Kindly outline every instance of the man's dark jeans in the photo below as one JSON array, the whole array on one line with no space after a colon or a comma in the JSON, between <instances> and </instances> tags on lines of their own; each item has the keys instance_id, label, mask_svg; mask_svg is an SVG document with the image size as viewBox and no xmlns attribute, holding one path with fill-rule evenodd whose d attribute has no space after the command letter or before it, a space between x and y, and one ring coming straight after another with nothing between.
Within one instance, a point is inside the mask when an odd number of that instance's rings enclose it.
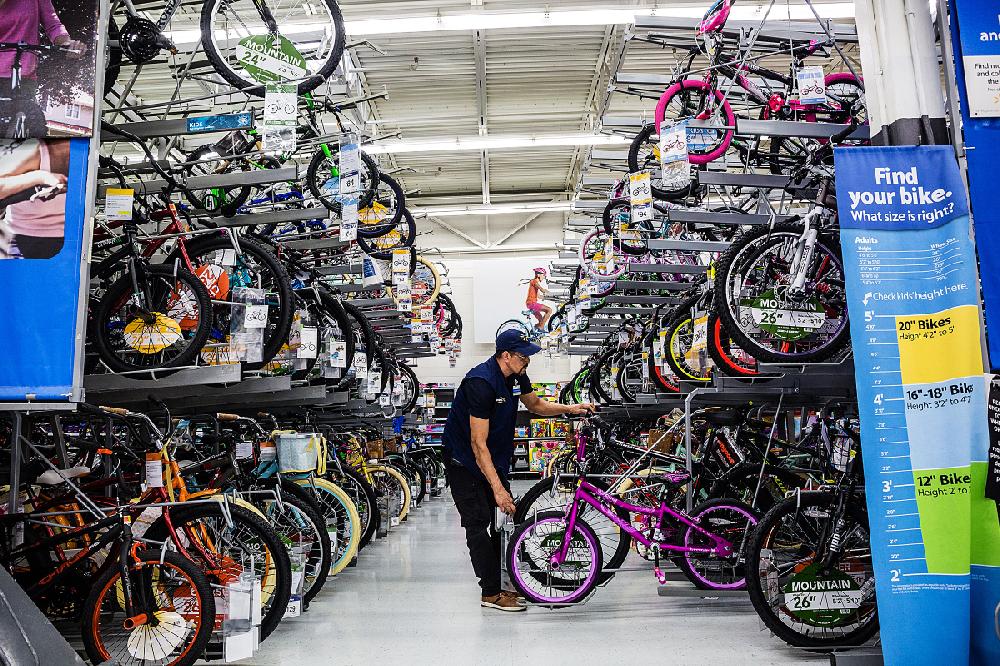
<instances>
[{"instance_id":1,"label":"man's dark jeans","mask_svg":"<svg viewBox=\"0 0 1000 666\"><path fill-rule=\"evenodd\" d=\"M495 596L501 592L501 538L495 522L496 506L490 485L477 474L452 461L447 468L448 479L454 501L461 516L461 523L466 532L466 539L474 571L480 581L483 596ZM504 486L509 490L509 483L503 479Z\"/></svg>"}]
</instances>

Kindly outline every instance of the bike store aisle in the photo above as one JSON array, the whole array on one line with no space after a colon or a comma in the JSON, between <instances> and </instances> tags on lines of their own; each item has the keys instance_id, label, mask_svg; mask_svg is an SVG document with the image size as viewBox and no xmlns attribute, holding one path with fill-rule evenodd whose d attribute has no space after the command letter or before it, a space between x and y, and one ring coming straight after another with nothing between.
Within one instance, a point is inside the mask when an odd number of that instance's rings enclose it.
<instances>
[{"instance_id":1,"label":"bike store aisle","mask_svg":"<svg viewBox=\"0 0 1000 666\"><path fill-rule=\"evenodd\" d=\"M338 574L333 592L317 599L301 617L283 622L251 663L256 666L348 665L378 663L438 664L598 664L638 662L658 653L666 655L663 663L706 664L716 662L747 665L827 663L828 658L784 646L765 632L748 601L729 599L663 599L656 595L656 583L648 563L636 561L644 570L623 572L584 605L556 610L530 607L526 613L504 613L479 607L479 593L455 506L446 489L440 498L428 498L391 536L370 546L380 563L379 567L349 568ZM514 495L525 493L530 483L514 482Z\"/></svg>"}]
</instances>

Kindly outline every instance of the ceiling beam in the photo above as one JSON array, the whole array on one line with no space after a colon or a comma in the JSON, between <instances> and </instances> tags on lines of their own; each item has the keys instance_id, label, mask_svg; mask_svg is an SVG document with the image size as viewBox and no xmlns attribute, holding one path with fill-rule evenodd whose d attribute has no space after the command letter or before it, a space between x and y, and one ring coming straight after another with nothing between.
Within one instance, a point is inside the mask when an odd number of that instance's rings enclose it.
<instances>
[{"instance_id":1,"label":"ceiling beam","mask_svg":"<svg viewBox=\"0 0 1000 666\"><path fill-rule=\"evenodd\" d=\"M510 238L524 229L540 216L543 212L535 212L527 217L522 223L503 236L495 242L489 245L490 248L495 248L500 246Z\"/></svg>"},{"instance_id":2,"label":"ceiling beam","mask_svg":"<svg viewBox=\"0 0 1000 666\"><path fill-rule=\"evenodd\" d=\"M465 232L447 223L435 216L428 215L427 218L446 230L473 244L475 246L481 249L489 249L488 245L474 238Z\"/></svg>"},{"instance_id":3,"label":"ceiling beam","mask_svg":"<svg viewBox=\"0 0 1000 666\"><path fill-rule=\"evenodd\" d=\"M486 69L486 55L485 36L483 30L475 30L473 34L476 65L476 91L478 122L478 131L480 136L488 135L487 120ZM482 204L490 204L490 178L489 151L485 149L481 153L481 180Z\"/></svg>"}]
</instances>

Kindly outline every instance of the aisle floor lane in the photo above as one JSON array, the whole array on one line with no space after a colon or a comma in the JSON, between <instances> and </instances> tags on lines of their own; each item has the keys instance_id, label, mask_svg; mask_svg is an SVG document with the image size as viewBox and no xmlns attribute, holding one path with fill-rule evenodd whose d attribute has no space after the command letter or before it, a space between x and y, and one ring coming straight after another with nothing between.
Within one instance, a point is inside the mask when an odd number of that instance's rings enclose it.
<instances>
[{"instance_id":1,"label":"aisle floor lane","mask_svg":"<svg viewBox=\"0 0 1000 666\"><path fill-rule=\"evenodd\" d=\"M357 567L349 568L330 581L303 616L282 623L253 659L238 663L256 666L357 666L375 663L509 665L533 663L587 665L655 660L668 664L829 664L827 657L790 649L764 630L749 603L659 597L652 571L623 571L583 606L552 611L533 607L524 613L508 614L479 607L479 594L456 510L447 491L440 497L427 500L404 524L365 550Z\"/></svg>"}]
</instances>

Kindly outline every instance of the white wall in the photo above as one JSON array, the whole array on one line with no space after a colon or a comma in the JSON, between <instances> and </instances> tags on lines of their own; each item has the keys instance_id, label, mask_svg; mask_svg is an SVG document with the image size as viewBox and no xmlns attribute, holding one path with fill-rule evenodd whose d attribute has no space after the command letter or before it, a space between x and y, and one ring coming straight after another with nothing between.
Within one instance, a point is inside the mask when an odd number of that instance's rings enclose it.
<instances>
[{"instance_id":1,"label":"white wall","mask_svg":"<svg viewBox=\"0 0 1000 666\"><path fill-rule=\"evenodd\" d=\"M494 308L501 320L518 315L523 305L525 286L516 284L521 275L513 267L517 265L544 266L555 256L554 252L549 254L534 253L501 255L491 254L464 256L451 254L443 257L452 291L450 295L463 319L463 349L455 368L449 367L447 355L419 359L415 369L420 382L459 382L471 368L484 361L496 351L492 341L497 327L490 318L485 325L487 343L476 343L477 336L475 311L477 284L490 286L489 292L496 286L505 290L508 282L517 293L516 299L522 304L509 313L498 305ZM532 381L549 382L569 380L577 367L574 358L560 355L550 358L544 350L533 357L528 373ZM508 262L512 269L504 269Z\"/></svg>"}]
</instances>

